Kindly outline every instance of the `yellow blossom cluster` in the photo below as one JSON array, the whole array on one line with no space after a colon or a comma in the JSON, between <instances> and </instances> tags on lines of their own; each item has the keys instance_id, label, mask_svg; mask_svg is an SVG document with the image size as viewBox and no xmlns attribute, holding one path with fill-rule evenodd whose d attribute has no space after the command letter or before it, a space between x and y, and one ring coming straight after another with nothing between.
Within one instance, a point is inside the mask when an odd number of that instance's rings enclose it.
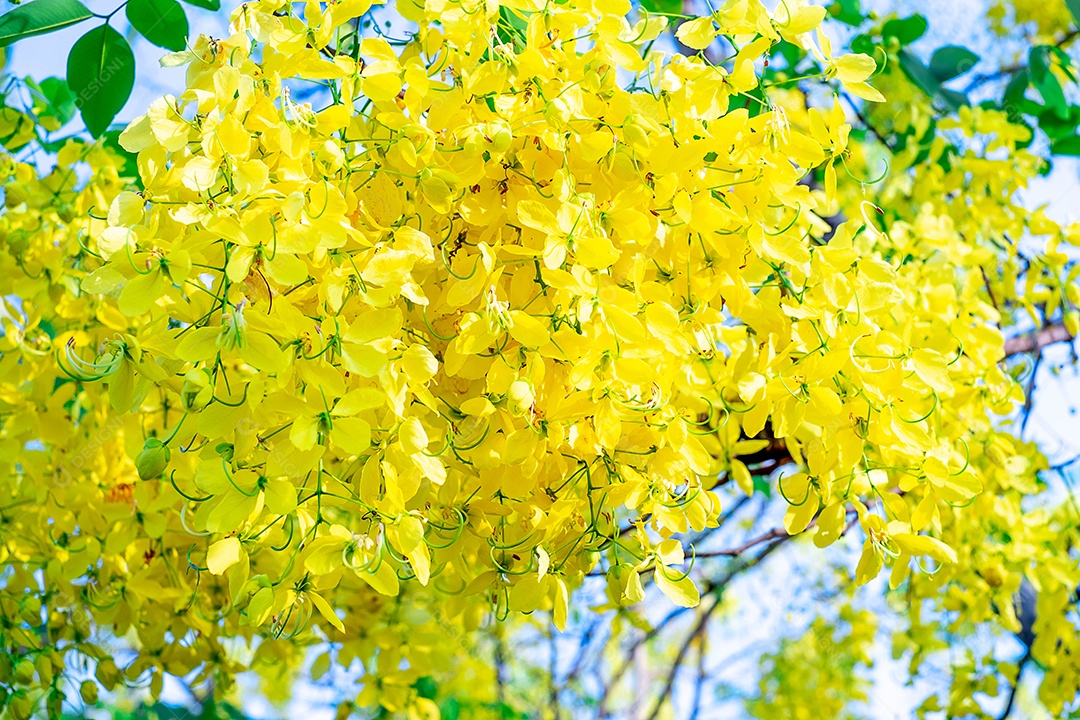
<instances>
[{"instance_id":1,"label":"yellow blossom cluster","mask_svg":"<svg viewBox=\"0 0 1080 720\"><path fill-rule=\"evenodd\" d=\"M252 664L272 679L296 668L312 632L336 641L342 667L359 657L372 677L357 702L429 718L435 705L417 691L417 680L453 662L455 629L543 609L563 629L573 593L588 577L604 576L612 606L635 605L650 582L682 607L699 603L690 536L718 525L721 485L752 495L762 456L777 452L800 471L780 477L785 532L827 547L858 524L866 537L855 580L865 583L889 566L895 587L919 564L959 583L997 561L968 546L1000 494L1002 468L1031 476L1038 456L1002 434L990 415L1011 413L1024 396L1004 364L1001 302L1076 304L1053 248L1032 267L1013 242L1027 232L1067 239L1045 216L1026 217L1010 199L1037 167L1033 155L1014 154L1015 175L985 154L949 158L942 145L912 154L873 194L851 174L874 160L853 144L840 100L809 108L800 93L762 85L761 59L783 41L818 57L828 88L878 102L870 56L833 54L819 7L791 0L772 12L757 0L729 0L713 15L681 23L674 37L694 50L727 36L738 49L728 63L668 51L667 20L618 0L432 0L397 4L414 28L407 40L360 32L370 0L293 4L258 0L235 10L230 38L200 40L162 62L187 66L187 90L158 99L119 138L138 161L138 189L119 179L120 158L96 145L68 143L51 175L10 163L2 230L5 308L0 382L7 480L1 518L18 532L0 559L56 603L55 635L79 644L90 623L137 636L140 654L126 676L238 672L223 639L260 637ZM954 128L1012 149L1020 139L999 113L964 110ZM1021 273L1034 287L1019 299L1015 280ZM999 260L1014 274L986 279ZM86 162L93 172L83 184L74 165Z\"/></svg>"}]
</instances>

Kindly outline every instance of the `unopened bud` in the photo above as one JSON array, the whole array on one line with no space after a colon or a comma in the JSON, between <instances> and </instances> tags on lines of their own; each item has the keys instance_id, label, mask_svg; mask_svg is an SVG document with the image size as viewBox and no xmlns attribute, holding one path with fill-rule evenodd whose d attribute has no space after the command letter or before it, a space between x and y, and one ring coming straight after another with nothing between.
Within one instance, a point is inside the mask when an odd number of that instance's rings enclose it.
<instances>
[{"instance_id":1,"label":"unopened bud","mask_svg":"<svg viewBox=\"0 0 1080 720\"><path fill-rule=\"evenodd\" d=\"M91 680L84 680L80 685L80 695L84 703L91 705L95 704L98 700L99 692L97 684Z\"/></svg>"},{"instance_id":2,"label":"unopened bud","mask_svg":"<svg viewBox=\"0 0 1080 720\"><path fill-rule=\"evenodd\" d=\"M140 479L147 480L159 477L167 468L171 454L169 448L156 438L148 438L144 444L144 448L136 458L135 463Z\"/></svg>"}]
</instances>

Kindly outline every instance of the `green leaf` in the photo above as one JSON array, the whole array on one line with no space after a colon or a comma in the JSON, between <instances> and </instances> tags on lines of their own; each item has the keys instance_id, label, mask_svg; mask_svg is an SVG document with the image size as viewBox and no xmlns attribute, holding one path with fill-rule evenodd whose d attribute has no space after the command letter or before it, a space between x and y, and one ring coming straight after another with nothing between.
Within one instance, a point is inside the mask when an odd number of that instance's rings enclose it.
<instances>
[{"instance_id":1,"label":"green leaf","mask_svg":"<svg viewBox=\"0 0 1080 720\"><path fill-rule=\"evenodd\" d=\"M50 77L38 83L28 77L23 80L31 93L35 114L48 131L54 131L65 124L73 118L77 110L74 96L65 80L60 78Z\"/></svg>"},{"instance_id":2,"label":"green leaf","mask_svg":"<svg viewBox=\"0 0 1080 720\"><path fill-rule=\"evenodd\" d=\"M213 11L218 11L221 6L220 0L185 0L188 4L205 9Z\"/></svg>"},{"instance_id":3,"label":"green leaf","mask_svg":"<svg viewBox=\"0 0 1080 720\"><path fill-rule=\"evenodd\" d=\"M1066 5L1072 15L1075 22L1080 26L1080 0L1065 0Z\"/></svg>"},{"instance_id":4,"label":"green leaf","mask_svg":"<svg viewBox=\"0 0 1080 720\"><path fill-rule=\"evenodd\" d=\"M1067 117L1068 107L1060 82L1050 69L1052 62L1053 50L1047 46L1037 46L1032 48L1029 54L1030 71L1032 84L1038 91L1047 106L1053 108L1061 118Z\"/></svg>"},{"instance_id":5,"label":"green leaf","mask_svg":"<svg viewBox=\"0 0 1080 720\"><path fill-rule=\"evenodd\" d=\"M964 74L978 63L980 58L977 54L964 47L952 45L948 45L937 49L931 58L929 69L936 79L942 83Z\"/></svg>"},{"instance_id":6,"label":"green leaf","mask_svg":"<svg viewBox=\"0 0 1080 720\"><path fill-rule=\"evenodd\" d=\"M1052 141L1068 137L1075 134L1077 127L1080 123L1080 106L1068 106L1064 118L1053 108L1047 108L1038 116L1040 128Z\"/></svg>"},{"instance_id":7,"label":"green leaf","mask_svg":"<svg viewBox=\"0 0 1080 720\"><path fill-rule=\"evenodd\" d=\"M527 21L510 8L504 6L499 9L499 22L496 26L496 32L501 42L506 43L513 43L515 40L523 48L526 43Z\"/></svg>"},{"instance_id":8,"label":"green leaf","mask_svg":"<svg viewBox=\"0 0 1080 720\"><path fill-rule=\"evenodd\" d=\"M1078 78L1073 69L1073 62L1071 57L1061 48L1054 45L1046 46L1049 53L1058 59L1059 68L1063 71L1071 82L1077 82Z\"/></svg>"},{"instance_id":9,"label":"green leaf","mask_svg":"<svg viewBox=\"0 0 1080 720\"><path fill-rule=\"evenodd\" d=\"M107 131L104 135L104 146L111 150L124 159L124 166L119 172L120 178L129 179L141 191L143 187L139 173L137 161L137 155L126 150L119 144L119 137L122 131L118 129Z\"/></svg>"},{"instance_id":10,"label":"green leaf","mask_svg":"<svg viewBox=\"0 0 1080 720\"><path fill-rule=\"evenodd\" d=\"M682 0L641 0L641 7L650 13L656 13L676 15L683 13L683 5Z\"/></svg>"},{"instance_id":11,"label":"green leaf","mask_svg":"<svg viewBox=\"0 0 1080 720\"><path fill-rule=\"evenodd\" d=\"M906 18L898 18L887 21L883 26L882 31L883 38L895 37L903 45L909 45L923 35L928 28L928 24L924 16L920 14L915 14Z\"/></svg>"},{"instance_id":12,"label":"green leaf","mask_svg":"<svg viewBox=\"0 0 1080 720\"><path fill-rule=\"evenodd\" d=\"M861 6L861 0L836 0L827 7L828 14L837 20L853 27L860 25L865 18Z\"/></svg>"},{"instance_id":13,"label":"green leaf","mask_svg":"<svg viewBox=\"0 0 1080 720\"><path fill-rule=\"evenodd\" d=\"M785 62L784 68L779 68L777 63L772 63L765 69L767 73L771 73L770 77L775 77L777 70L791 71L802 61L806 54L803 49L785 40L781 40L773 46L770 52L775 56L779 56L783 58Z\"/></svg>"},{"instance_id":14,"label":"green leaf","mask_svg":"<svg viewBox=\"0 0 1080 720\"><path fill-rule=\"evenodd\" d=\"M53 32L89 19L93 15L80 0L35 0L17 7L0 17L0 47L6 47L24 38Z\"/></svg>"},{"instance_id":15,"label":"green leaf","mask_svg":"<svg viewBox=\"0 0 1080 720\"><path fill-rule=\"evenodd\" d=\"M437 698L438 686L435 680L430 676L423 676L416 680L412 685L417 691L418 697L429 699Z\"/></svg>"},{"instance_id":16,"label":"green leaf","mask_svg":"<svg viewBox=\"0 0 1080 720\"><path fill-rule=\"evenodd\" d=\"M183 9L177 0L130 0L126 6L126 15L132 26L149 41L155 45L173 51L185 50L189 30L188 21Z\"/></svg>"},{"instance_id":17,"label":"green leaf","mask_svg":"<svg viewBox=\"0 0 1080 720\"><path fill-rule=\"evenodd\" d=\"M1014 75L1007 85L1003 94L1001 103L1001 107L1007 114L1011 122L1015 122L1022 112L1021 104L1030 81L1030 76L1026 69L1024 69Z\"/></svg>"},{"instance_id":18,"label":"green leaf","mask_svg":"<svg viewBox=\"0 0 1080 720\"><path fill-rule=\"evenodd\" d=\"M102 25L83 35L70 50L67 63L67 80L88 131L95 137L100 137L127 101L134 86L135 70L135 59L129 44L117 31L106 25Z\"/></svg>"},{"instance_id":19,"label":"green leaf","mask_svg":"<svg viewBox=\"0 0 1080 720\"><path fill-rule=\"evenodd\" d=\"M767 478L760 475L752 475L752 481L754 490L763 494L767 498L772 498L772 490Z\"/></svg>"},{"instance_id":20,"label":"green leaf","mask_svg":"<svg viewBox=\"0 0 1080 720\"><path fill-rule=\"evenodd\" d=\"M1068 137L1063 138L1053 141L1051 145L1051 150L1052 154L1057 155L1080 156L1080 136L1073 135Z\"/></svg>"},{"instance_id":21,"label":"green leaf","mask_svg":"<svg viewBox=\"0 0 1080 720\"><path fill-rule=\"evenodd\" d=\"M941 84L926 65L906 48L899 51L899 63L902 69L915 85L932 98L940 100L951 110L958 110L961 106L969 104L964 94L942 88Z\"/></svg>"},{"instance_id":22,"label":"green leaf","mask_svg":"<svg viewBox=\"0 0 1080 720\"><path fill-rule=\"evenodd\" d=\"M854 35L849 43L849 47L853 52L866 54L873 56L875 52L876 45L870 36L866 34Z\"/></svg>"}]
</instances>

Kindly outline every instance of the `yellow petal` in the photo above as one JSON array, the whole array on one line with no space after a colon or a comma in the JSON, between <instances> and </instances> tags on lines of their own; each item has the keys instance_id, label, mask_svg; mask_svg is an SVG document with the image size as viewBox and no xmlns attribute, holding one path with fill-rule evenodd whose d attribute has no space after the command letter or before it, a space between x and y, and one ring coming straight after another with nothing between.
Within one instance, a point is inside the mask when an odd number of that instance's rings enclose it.
<instances>
[{"instance_id":1,"label":"yellow petal","mask_svg":"<svg viewBox=\"0 0 1080 720\"><path fill-rule=\"evenodd\" d=\"M220 575L241 560L242 552L242 547L238 538L234 536L217 541L209 549L207 556L207 567L211 574Z\"/></svg>"}]
</instances>

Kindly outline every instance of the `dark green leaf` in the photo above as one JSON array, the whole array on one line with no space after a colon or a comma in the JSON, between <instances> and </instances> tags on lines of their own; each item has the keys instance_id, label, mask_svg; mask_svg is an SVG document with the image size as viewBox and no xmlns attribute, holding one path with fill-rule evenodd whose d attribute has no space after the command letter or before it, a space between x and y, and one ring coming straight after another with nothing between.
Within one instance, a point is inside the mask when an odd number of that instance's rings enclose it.
<instances>
[{"instance_id":1,"label":"dark green leaf","mask_svg":"<svg viewBox=\"0 0 1080 720\"><path fill-rule=\"evenodd\" d=\"M1047 46L1049 53L1058 59L1058 63L1060 68L1072 82L1077 82L1077 76L1073 69L1073 63L1072 59L1062 48L1055 45Z\"/></svg>"},{"instance_id":2,"label":"dark green leaf","mask_svg":"<svg viewBox=\"0 0 1080 720\"><path fill-rule=\"evenodd\" d=\"M1017 105L1018 110L1020 115L1041 116L1046 109L1046 106L1042 105L1036 101L1025 97L1021 99Z\"/></svg>"},{"instance_id":3,"label":"dark green leaf","mask_svg":"<svg viewBox=\"0 0 1080 720\"><path fill-rule=\"evenodd\" d=\"M1053 108L1045 108L1039 115L1039 127L1052 141L1074 135L1080 122L1080 107L1074 105L1067 107L1064 117Z\"/></svg>"},{"instance_id":4,"label":"dark green leaf","mask_svg":"<svg viewBox=\"0 0 1080 720\"><path fill-rule=\"evenodd\" d=\"M943 88L940 92L939 96L951 110L958 110L961 106L970 105L970 102L964 93L957 91Z\"/></svg>"},{"instance_id":5,"label":"dark green leaf","mask_svg":"<svg viewBox=\"0 0 1080 720\"><path fill-rule=\"evenodd\" d=\"M501 42L506 43L512 43L516 41L519 47L524 47L526 43L527 21L520 16L516 12L505 6L502 6L499 12L499 21L496 27L496 32Z\"/></svg>"},{"instance_id":6,"label":"dark green leaf","mask_svg":"<svg viewBox=\"0 0 1080 720\"><path fill-rule=\"evenodd\" d=\"M1008 83L1002 97L1001 107L1008 115L1010 122L1015 122L1022 112L1021 105L1030 80L1029 72L1025 69L1016 73Z\"/></svg>"},{"instance_id":7,"label":"dark green leaf","mask_svg":"<svg viewBox=\"0 0 1080 720\"><path fill-rule=\"evenodd\" d=\"M805 51L795 45L784 40L780 40L773 48L771 52L782 57L786 64L786 70L793 70L802 60L806 55ZM770 64L769 70L773 70L773 64Z\"/></svg>"},{"instance_id":8,"label":"dark green leaf","mask_svg":"<svg viewBox=\"0 0 1080 720\"><path fill-rule=\"evenodd\" d=\"M205 9L213 11L218 11L221 6L220 0L185 0L188 4Z\"/></svg>"},{"instance_id":9,"label":"dark green leaf","mask_svg":"<svg viewBox=\"0 0 1080 720\"><path fill-rule=\"evenodd\" d=\"M853 37L849 44L852 51L857 53L861 53L873 56L876 45L870 36L865 34L860 34Z\"/></svg>"},{"instance_id":10,"label":"dark green leaf","mask_svg":"<svg viewBox=\"0 0 1080 720\"><path fill-rule=\"evenodd\" d=\"M136 155L125 150L119 143L119 136L122 131L118 129L107 131L104 135L104 146L111 150L124 159L124 166L119 173L120 178L128 179L141 190L142 184L138 169L137 159Z\"/></svg>"},{"instance_id":11,"label":"dark green leaf","mask_svg":"<svg viewBox=\"0 0 1080 720\"><path fill-rule=\"evenodd\" d=\"M899 53L899 63L901 68L914 84L932 98L940 100L951 110L956 111L962 106L968 104L967 98L962 94L942 88L941 84L926 65L907 49L902 49Z\"/></svg>"},{"instance_id":12,"label":"dark green leaf","mask_svg":"<svg viewBox=\"0 0 1080 720\"><path fill-rule=\"evenodd\" d=\"M894 37L903 45L907 45L915 41L925 33L928 27L925 17L919 14L915 14L906 18L889 20L883 25L882 34L884 38Z\"/></svg>"},{"instance_id":13,"label":"dark green leaf","mask_svg":"<svg viewBox=\"0 0 1080 720\"><path fill-rule=\"evenodd\" d=\"M431 676L422 676L414 682L413 686L417 691L418 696L427 699L433 699L436 697L438 688L437 684Z\"/></svg>"},{"instance_id":14,"label":"dark green leaf","mask_svg":"<svg viewBox=\"0 0 1080 720\"><path fill-rule=\"evenodd\" d=\"M650 13L656 13L676 15L683 13L683 5L682 0L641 0L641 6Z\"/></svg>"},{"instance_id":15,"label":"dark green leaf","mask_svg":"<svg viewBox=\"0 0 1080 720\"><path fill-rule=\"evenodd\" d=\"M1054 109L1062 119L1067 117L1068 107L1060 82L1050 69L1052 63L1053 49L1047 46L1037 46L1032 48L1029 54L1030 72L1032 84L1042 97L1046 105Z\"/></svg>"},{"instance_id":16,"label":"dark green leaf","mask_svg":"<svg viewBox=\"0 0 1080 720\"><path fill-rule=\"evenodd\" d=\"M17 7L0 17L0 47L6 47L23 38L49 33L79 23L93 16L80 0L34 0Z\"/></svg>"},{"instance_id":17,"label":"dark green leaf","mask_svg":"<svg viewBox=\"0 0 1080 720\"><path fill-rule=\"evenodd\" d=\"M140 34L153 44L172 51L180 51L185 49L189 30L186 16L183 9L177 0L130 0L126 6L126 14L130 23Z\"/></svg>"},{"instance_id":18,"label":"dark green leaf","mask_svg":"<svg viewBox=\"0 0 1080 720\"><path fill-rule=\"evenodd\" d=\"M965 47L951 45L941 47L934 52L930 62L929 69L938 81L943 83L967 72L980 60L979 56Z\"/></svg>"},{"instance_id":19,"label":"dark green leaf","mask_svg":"<svg viewBox=\"0 0 1080 720\"><path fill-rule=\"evenodd\" d=\"M1077 25L1080 25L1080 0L1065 0L1065 4L1071 13Z\"/></svg>"},{"instance_id":20,"label":"dark green leaf","mask_svg":"<svg viewBox=\"0 0 1080 720\"><path fill-rule=\"evenodd\" d=\"M772 490L767 478L757 475L752 475L752 482L754 490L762 493L767 498L772 498Z\"/></svg>"},{"instance_id":21,"label":"dark green leaf","mask_svg":"<svg viewBox=\"0 0 1080 720\"><path fill-rule=\"evenodd\" d=\"M129 44L117 31L105 24L92 30L80 38L71 49L67 63L67 80L88 131L95 137L101 136L127 101L133 88L135 75L135 59Z\"/></svg>"},{"instance_id":22,"label":"dark green leaf","mask_svg":"<svg viewBox=\"0 0 1080 720\"><path fill-rule=\"evenodd\" d=\"M960 156L955 146L956 145L948 144L940 154L936 162L946 173L951 172L952 168L952 158Z\"/></svg>"},{"instance_id":23,"label":"dark green leaf","mask_svg":"<svg viewBox=\"0 0 1080 720\"><path fill-rule=\"evenodd\" d=\"M34 111L39 120L54 120L55 124L45 122L48 130L53 131L70 121L77 111L74 96L67 83L64 79L53 77L47 78L39 84L29 77L24 80L32 96Z\"/></svg>"},{"instance_id":24,"label":"dark green leaf","mask_svg":"<svg viewBox=\"0 0 1080 720\"><path fill-rule=\"evenodd\" d=\"M834 0L827 8L829 15L839 21L854 27L860 25L865 18L861 6L861 0Z\"/></svg>"},{"instance_id":25,"label":"dark green leaf","mask_svg":"<svg viewBox=\"0 0 1080 720\"><path fill-rule=\"evenodd\" d=\"M1030 72L1033 83L1039 83L1049 72L1050 62L1050 50L1046 45L1032 47L1029 52L1029 56Z\"/></svg>"},{"instance_id":26,"label":"dark green leaf","mask_svg":"<svg viewBox=\"0 0 1080 720\"><path fill-rule=\"evenodd\" d=\"M1056 140L1051 145L1051 152L1055 155L1059 155L1080 156L1080 136L1071 136Z\"/></svg>"}]
</instances>

